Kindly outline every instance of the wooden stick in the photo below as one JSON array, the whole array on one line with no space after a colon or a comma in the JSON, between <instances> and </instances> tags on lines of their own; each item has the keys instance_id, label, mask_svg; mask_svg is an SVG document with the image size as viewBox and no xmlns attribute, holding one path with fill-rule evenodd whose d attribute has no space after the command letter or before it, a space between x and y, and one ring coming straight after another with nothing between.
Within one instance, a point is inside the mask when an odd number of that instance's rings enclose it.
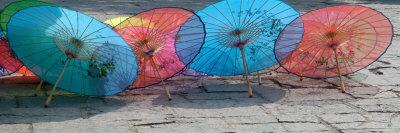
<instances>
[{"instance_id":1,"label":"wooden stick","mask_svg":"<svg viewBox=\"0 0 400 133\"><path fill-rule=\"evenodd\" d=\"M346 91L345 85L343 79L342 80L342 75L341 70L339 64L339 59L337 53L337 48L334 48L335 57L337 66L337 71L338 69L339 76L341 83L341 89L342 93L345 93Z\"/></svg>"},{"instance_id":2,"label":"wooden stick","mask_svg":"<svg viewBox=\"0 0 400 133\"><path fill-rule=\"evenodd\" d=\"M257 70L258 80L259 85L262 85L262 81L260 72L258 71Z\"/></svg>"},{"instance_id":3,"label":"wooden stick","mask_svg":"<svg viewBox=\"0 0 400 133\"><path fill-rule=\"evenodd\" d=\"M42 79L39 84L36 88L35 91L34 96L38 96L38 94L42 89L42 85L44 81Z\"/></svg>"},{"instance_id":4,"label":"wooden stick","mask_svg":"<svg viewBox=\"0 0 400 133\"><path fill-rule=\"evenodd\" d=\"M161 77L160 73L156 64L152 56L151 59L151 60L154 65L155 68L159 78L160 81L161 79L162 86L166 92L167 96L168 96L168 100L171 101L172 99L172 97L169 90L166 86L164 81Z\"/></svg>"},{"instance_id":5,"label":"wooden stick","mask_svg":"<svg viewBox=\"0 0 400 133\"><path fill-rule=\"evenodd\" d=\"M70 59L71 58L67 58L66 63L65 61L64 67L61 72L55 84L54 85L52 90L45 103L44 107L47 108L52 100L53 98L53 97L55 90L57 87L62 78L69 63Z\"/></svg>"},{"instance_id":6,"label":"wooden stick","mask_svg":"<svg viewBox=\"0 0 400 133\"><path fill-rule=\"evenodd\" d=\"M240 49L242 57L243 64L245 72L245 76L247 81L248 89L248 94L250 98L253 97L253 91L250 81L248 67L246 59L245 52L243 47L240 47Z\"/></svg>"},{"instance_id":7,"label":"wooden stick","mask_svg":"<svg viewBox=\"0 0 400 133\"><path fill-rule=\"evenodd\" d=\"M200 76L200 84L199 88L204 89L205 87L204 83L203 78L204 77Z\"/></svg>"}]
</instances>

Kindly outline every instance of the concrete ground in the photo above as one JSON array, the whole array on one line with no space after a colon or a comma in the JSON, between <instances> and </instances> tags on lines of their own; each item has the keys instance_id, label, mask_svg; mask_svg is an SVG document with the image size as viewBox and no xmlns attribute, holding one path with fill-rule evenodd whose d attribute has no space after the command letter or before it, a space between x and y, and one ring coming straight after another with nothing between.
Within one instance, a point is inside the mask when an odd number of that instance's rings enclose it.
<instances>
[{"instance_id":1,"label":"concrete ground","mask_svg":"<svg viewBox=\"0 0 400 133\"><path fill-rule=\"evenodd\" d=\"M169 88L173 90L173 101L169 102L160 86L155 86L144 89L127 92L118 96L103 98L80 97L62 92L58 95L50 108L44 109L42 106L45 96L33 97L33 91L36 85L16 85L4 84L0 85L0 132L23 133L40 132L110 132L114 133L125 132L282 132L400 132L400 46L400 33L400 0L381 0L372 2L368 0L288 0L288 2L303 12L326 6L341 4L359 4L374 8L382 12L390 18L396 28L393 44L385 55L375 63L365 69L346 77L346 83L349 88L349 94L344 94L337 90L338 85L338 79L317 80L307 79L301 82L298 77L287 74L275 73L271 76L263 75L263 84L258 86L254 79L255 98L247 98L245 86L240 78L205 78L206 88L197 88L199 79L187 77L180 77L172 79L167 82ZM79 10L103 20L110 17L132 14L155 7L176 6L197 10L217 0L57 0L52 0L52 2L75 9ZM0 7L6 4L11 0L1 0Z\"/></svg>"}]
</instances>

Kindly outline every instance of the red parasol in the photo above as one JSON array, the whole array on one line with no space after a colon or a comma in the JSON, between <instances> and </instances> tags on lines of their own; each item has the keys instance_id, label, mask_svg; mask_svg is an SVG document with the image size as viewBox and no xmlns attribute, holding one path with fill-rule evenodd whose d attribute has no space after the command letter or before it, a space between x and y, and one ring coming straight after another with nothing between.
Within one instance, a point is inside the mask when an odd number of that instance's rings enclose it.
<instances>
[{"instance_id":1,"label":"red parasol","mask_svg":"<svg viewBox=\"0 0 400 133\"><path fill-rule=\"evenodd\" d=\"M391 43L393 32L393 27L390 21L381 13L368 7L360 6L354 6L346 5L344 6L337 6L320 9L305 14L298 20L292 22L291 26L286 27L285 31L297 31L293 29L304 26L304 34L299 37L299 32L282 32L281 37L278 41L275 48L277 58L280 62L281 66L290 72L302 77L317 78L321 78L340 77L357 71L366 67L378 59L387 49ZM294 43L288 44L289 37L295 38L297 37L301 38L301 42L291 41ZM343 92L345 91L343 81L342 86ZM300 22L304 25L299 24Z\"/></svg>"},{"instance_id":2,"label":"red parasol","mask_svg":"<svg viewBox=\"0 0 400 133\"><path fill-rule=\"evenodd\" d=\"M3 76L11 74L19 70L22 66L22 65L14 55L9 48L8 42L6 38L4 37L0 37L0 66L1 70L0 72L0 76Z\"/></svg>"},{"instance_id":3,"label":"red parasol","mask_svg":"<svg viewBox=\"0 0 400 133\"><path fill-rule=\"evenodd\" d=\"M203 24L196 14L190 11L179 8L158 8L140 13L133 17L127 19L113 28L132 46L138 59L139 65L138 79L134 83L133 88L141 88L156 84L161 82L168 95L169 99L171 99L168 89L164 86L164 80L165 80L174 76L183 70L197 55L204 42L205 31L204 30Z\"/></svg>"}]
</instances>

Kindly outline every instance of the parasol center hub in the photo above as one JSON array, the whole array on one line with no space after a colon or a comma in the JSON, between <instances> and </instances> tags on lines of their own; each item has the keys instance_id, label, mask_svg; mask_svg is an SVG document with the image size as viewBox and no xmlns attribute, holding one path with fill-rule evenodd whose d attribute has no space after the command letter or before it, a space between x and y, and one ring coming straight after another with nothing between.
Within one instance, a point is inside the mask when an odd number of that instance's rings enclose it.
<instances>
[{"instance_id":1,"label":"parasol center hub","mask_svg":"<svg viewBox=\"0 0 400 133\"><path fill-rule=\"evenodd\" d=\"M83 46L84 43L82 43L84 42L79 39L75 38L70 38L70 43L74 45L79 48Z\"/></svg>"},{"instance_id":2,"label":"parasol center hub","mask_svg":"<svg viewBox=\"0 0 400 133\"><path fill-rule=\"evenodd\" d=\"M332 48L336 48L340 45L338 43L334 42L330 42L329 44L328 42L328 47Z\"/></svg>"},{"instance_id":3,"label":"parasol center hub","mask_svg":"<svg viewBox=\"0 0 400 133\"><path fill-rule=\"evenodd\" d=\"M149 39L142 39L144 40L140 40L138 43L141 45L146 45L150 42Z\"/></svg>"},{"instance_id":4,"label":"parasol center hub","mask_svg":"<svg viewBox=\"0 0 400 133\"><path fill-rule=\"evenodd\" d=\"M236 29L230 32L230 34L234 36L239 36L243 34L244 32L245 31L240 29Z\"/></svg>"},{"instance_id":5,"label":"parasol center hub","mask_svg":"<svg viewBox=\"0 0 400 133\"><path fill-rule=\"evenodd\" d=\"M333 31L328 31L330 32L325 33L325 36L328 38L332 39L336 37L338 33Z\"/></svg>"},{"instance_id":6,"label":"parasol center hub","mask_svg":"<svg viewBox=\"0 0 400 133\"><path fill-rule=\"evenodd\" d=\"M156 50L154 49L151 49L144 51L144 54L147 56L153 56L155 54Z\"/></svg>"}]
</instances>

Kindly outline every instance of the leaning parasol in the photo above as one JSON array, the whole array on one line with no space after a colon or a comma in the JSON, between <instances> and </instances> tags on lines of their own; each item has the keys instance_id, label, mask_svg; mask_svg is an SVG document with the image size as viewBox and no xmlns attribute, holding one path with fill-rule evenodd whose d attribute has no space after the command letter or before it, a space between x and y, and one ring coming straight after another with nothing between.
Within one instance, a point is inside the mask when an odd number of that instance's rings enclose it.
<instances>
[{"instance_id":1,"label":"leaning parasol","mask_svg":"<svg viewBox=\"0 0 400 133\"><path fill-rule=\"evenodd\" d=\"M204 30L203 24L197 15L190 11L179 8L159 8L143 12L126 20L115 27L114 30L118 32L130 45L135 51L137 58L138 56L139 68L138 78L132 87L137 88L141 88L156 84L161 82L163 87L166 91L170 100L171 100L170 94L164 83L165 80L174 76L183 70L197 55L204 42L205 31Z\"/></svg>"},{"instance_id":2,"label":"leaning parasol","mask_svg":"<svg viewBox=\"0 0 400 133\"><path fill-rule=\"evenodd\" d=\"M278 63L274 57L274 53L273 49L275 41L278 37L279 33L283 30L285 26L298 17L299 17L299 13L293 8L281 1L277 0L225 0L209 6L197 13L201 18L205 24L206 32L206 41L200 53L190 66L190 68L198 72L209 75L226 76L245 75L247 80L249 96L252 97L253 95L249 77L250 73L256 72L272 66Z\"/></svg>"},{"instance_id":3,"label":"leaning parasol","mask_svg":"<svg viewBox=\"0 0 400 133\"><path fill-rule=\"evenodd\" d=\"M137 69L136 58L132 50L124 40L108 26L97 20L76 11L71 10L55 6L37 6L24 9L12 16L7 26L7 37L13 50L18 58L33 72L42 79L54 85L53 89L45 104L45 108L50 104L56 87L75 93L86 96L107 96L116 94L128 88L137 77Z\"/></svg>"},{"instance_id":4,"label":"leaning parasol","mask_svg":"<svg viewBox=\"0 0 400 133\"><path fill-rule=\"evenodd\" d=\"M340 77L342 92L345 92L345 86L341 76L353 73L366 67L377 60L384 53L391 43L393 32L393 27L390 21L381 13L368 7L360 6L347 5L343 6L336 6L319 9L305 14L300 18L292 23L284 30L287 32L282 32L281 37L275 48L277 58L280 62L281 66L288 71L301 77L318 78L323 78ZM304 27L304 35L300 36L299 32L290 32L300 28L299 25L301 22ZM294 40L301 40L301 42L291 41L290 42L284 41L290 39L290 36Z\"/></svg>"}]
</instances>

